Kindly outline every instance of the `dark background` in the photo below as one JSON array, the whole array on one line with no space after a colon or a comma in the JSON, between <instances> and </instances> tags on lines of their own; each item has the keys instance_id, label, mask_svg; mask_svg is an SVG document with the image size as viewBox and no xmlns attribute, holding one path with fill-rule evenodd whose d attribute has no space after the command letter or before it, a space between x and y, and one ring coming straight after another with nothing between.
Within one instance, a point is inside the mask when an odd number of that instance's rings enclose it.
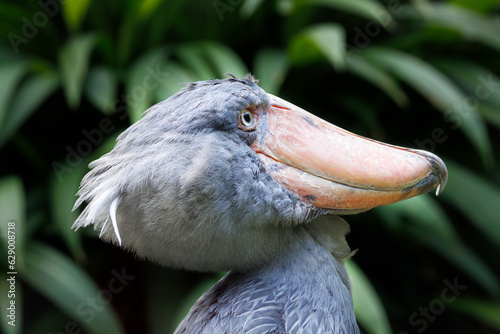
<instances>
[{"instance_id":1,"label":"dark background","mask_svg":"<svg viewBox=\"0 0 500 334\"><path fill-rule=\"evenodd\" d=\"M1 327L4 333L171 333L195 299L224 273L191 273L158 267L99 240L91 227L74 233L70 228L81 209L71 212L79 182L88 169L87 164L111 149L118 134L142 116L143 110L181 89L185 82L253 73L262 87L350 131L385 142L432 151L444 159L449 169L449 184L440 198L430 194L347 218L351 225L350 246L360 251L347 263L353 282L356 311L363 333L500 333L500 147L500 7L497 1L457 0L451 1L301 0L139 1L139 0L0 1L0 215L2 242L0 285ZM7 222L16 222L16 327L7 325L6 308L12 298L8 297Z\"/></svg>"}]
</instances>

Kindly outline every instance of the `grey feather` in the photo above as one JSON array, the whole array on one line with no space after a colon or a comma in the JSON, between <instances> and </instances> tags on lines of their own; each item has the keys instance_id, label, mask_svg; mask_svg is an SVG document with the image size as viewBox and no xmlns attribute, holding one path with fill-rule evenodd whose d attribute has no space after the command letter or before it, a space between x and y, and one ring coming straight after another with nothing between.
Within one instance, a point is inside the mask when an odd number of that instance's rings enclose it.
<instances>
[{"instance_id":1,"label":"grey feather","mask_svg":"<svg viewBox=\"0 0 500 334\"><path fill-rule=\"evenodd\" d=\"M143 118L120 135L114 149L91 164L91 170L82 181L75 208L87 201L86 207L73 225L75 229L93 224L107 241L120 244L141 256L166 266L203 271L231 269L230 273L200 299L178 329L176 333L358 333L353 310L349 282L342 260L352 254L344 240L349 226L336 216L322 216L326 211L311 206L273 180L249 146L255 138L251 132L238 131L236 121L240 111L249 106L268 107L269 97L251 78L243 79L230 78L189 84L185 89L149 109Z\"/></svg>"},{"instance_id":2,"label":"grey feather","mask_svg":"<svg viewBox=\"0 0 500 334\"><path fill-rule=\"evenodd\" d=\"M114 198L110 206L110 212L109 212L115 234L115 235L120 246L121 246L121 239L120 235L116 218L116 214L117 210L121 197L121 195L118 195L118 196Z\"/></svg>"},{"instance_id":3,"label":"grey feather","mask_svg":"<svg viewBox=\"0 0 500 334\"><path fill-rule=\"evenodd\" d=\"M343 230L347 224L338 217L331 217L318 219L307 225L298 227L285 256L278 258L267 266L243 273L232 271L200 298L180 325L175 333L306 333L360 333L354 317L349 280L344 266L334 258L327 248L317 243L309 230L312 225L314 229L323 227L327 224L332 224ZM349 254L349 249L344 249L343 254Z\"/></svg>"}]
</instances>

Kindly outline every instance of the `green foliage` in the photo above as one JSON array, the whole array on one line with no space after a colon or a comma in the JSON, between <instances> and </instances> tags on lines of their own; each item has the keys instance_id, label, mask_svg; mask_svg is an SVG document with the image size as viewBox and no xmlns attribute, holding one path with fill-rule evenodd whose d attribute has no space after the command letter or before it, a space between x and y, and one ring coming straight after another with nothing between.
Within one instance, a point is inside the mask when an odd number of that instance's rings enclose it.
<instances>
[{"instance_id":1,"label":"green foliage","mask_svg":"<svg viewBox=\"0 0 500 334\"><path fill-rule=\"evenodd\" d=\"M79 106L84 83L87 75L90 59L91 52L95 42L95 36L90 34L86 35L79 35L71 38L71 39L67 44L63 46L59 52L59 67L61 82L69 106L75 108Z\"/></svg>"},{"instance_id":2,"label":"green foliage","mask_svg":"<svg viewBox=\"0 0 500 334\"><path fill-rule=\"evenodd\" d=\"M463 213L476 226L479 231L483 233L485 238L489 238L494 246L500 247L500 220L498 216L498 209L496 206L500 201L500 190L496 187L492 186L489 182L453 162L449 161L447 164L450 172L449 185L451 189L447 194L443 196L445 200L449 201Z\"/></svg>"},{"instance_id":3,"label":"green foliage","mask_svg":"<svg viewBox=\"0 0 500 334\"><path fill-rule=\"evenodd\" d=\"M276 94L360 134L395 144L429 150L445 158L449 171L449 184L439 198L426 195L348 218L352 226L351 243L360 250L348 266L353 282L355 308L364 333L418 332L491 333L499 331L500 263L496 257L500 249L500 144L500 16L497 0L402 1L368 0L182 1L136 0L41 2L27 0L0 2L0 33L5 37L0 44L0 148L2 156L0 188L1 259L7 259L7 222L16 221L17 327L1 322L3 333L60 332L73 320L86 332L154 332L171 331L190 305L218 276L204 276L178 271L162 271L96 239L96 233L90 229L75 233L69 229L79 211L71 212L78 184L89 163L112 148L116 137L151 105L177 92L186 82L253 72L267 91ZM125 263L144 284L126 286L123 299L116 296L89 322L78 306L105 288L115 263ZM468 287L448 303L444 298L448 282L456 278ZM7 304L6 260L1 260L0 305L4 311ZM434 313L428 319L419 314L423 307Z\"/></svg>"},{"instance_id":4,"label":"green foliage","mask_svg":"<svg viewBox=\"0 0 500 334\"><path fill-rule=\"evenodd\" d=\"M295 36L293 41L290 46L290 57L293 62L299 64L316 61L323 56L338 70L344 69L346 60L345 55L346 50L344 46L345 34L343 27L339 25L330 23L316 25L309 27L299 34Z\"/></svg>"},{"instance_id":5,"label":"green foliage","mask_svg":"<svg viewBox=\"0 0 500 334\"><path fill-rule=\"evenodd\" d=\"M373 47L365 52L366 58L386 70L392 72L401 80L410 85L428 99L439 111L455 113L457 117L464 120L461 125L461 130L468 136L470 141L475 145L477 150L481 155L485 163L492 163L491 149L491 145L487 135L485 124L475 108L468 110L467 105L463 103L466 99L466 95L457 88L449 79L439 72L423 61L412 56L398 51L387 49L382 49Z\"/></svg>"},{"instance_id":6,"label":"green foliage","mask_svg":"<svg viewBox=\"0 0 500 334\"><path fill-rule=\"evenodd\" d=\"M109 306L102 303L95 308L89 301L93 299L98 301L100 290L85 272L74 263L71 259L48 246L33 242L27 249L27 256L26 267L23 273L23 277L26 282L65 312L82 326L88 333L119 333L123 332L116 316Z\"/></svg>"},{"instance_id":7,"label":"green foliage","mask_svg":"<svg viewBox=\"0 0 500 334\"><path fill-rule=\"evenodd\" d=\"M347 260L346 265L352 285L354 307L357 319L360 325L365 329L367 333L374 334L383 334L391 332L388 318L382 303L377 294L376 290L371 284L369 280L362 271L352 260Z\"/></svg>"},{"instance_id":8,"label":"green foliage","mask_svg":"<svg viewBox=\"0 0 500 334\"><path fill-rule=\"evenodd\" d=\"M479 321L489 325L496 330L500 331L500 318L497 316L500 312L500 303L496 302L490 302L482 300L472 299L463 299L452 305L452 307L462 313L470 316L479 320Z\"/></svg>"}]
</instances>

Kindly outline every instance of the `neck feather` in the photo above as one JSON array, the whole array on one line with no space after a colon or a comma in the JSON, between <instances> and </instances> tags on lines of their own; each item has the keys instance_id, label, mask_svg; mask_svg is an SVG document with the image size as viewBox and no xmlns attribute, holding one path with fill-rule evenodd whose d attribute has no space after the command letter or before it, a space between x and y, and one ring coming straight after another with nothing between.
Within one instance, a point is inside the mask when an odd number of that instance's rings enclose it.
<instances>
[{"instance_id":1,"label":"neck feather","mask_svg":"<svg viewBox=\"0 0 500 334\"><path fill-rule=\"evenodd\" d=\"M325 237L320 238L316 233L319 226L298 226L294 238L290 242L288 250L263 267L245 272L232 271L207 292L193 307L188 315L178 328L176 333L191 332L207 333L228 331L233 332L251 332L255 329L259 332L271 332L290 333L299 332L324 333L360 333L355 319L349 281L346 270L343 265L343 260L351 252Z\"/></svg>"}]
</instances>

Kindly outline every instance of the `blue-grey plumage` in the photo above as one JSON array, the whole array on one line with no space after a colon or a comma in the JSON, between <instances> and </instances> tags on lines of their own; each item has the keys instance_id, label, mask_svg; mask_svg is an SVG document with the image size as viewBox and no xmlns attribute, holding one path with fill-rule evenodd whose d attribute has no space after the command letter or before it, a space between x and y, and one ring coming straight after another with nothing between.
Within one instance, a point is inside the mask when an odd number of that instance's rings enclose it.
<instances>
[{"instance_id":1,"label":"blue-grey plumage","mask_svg":"<svg viewBox=\"0 0 500 334\"><path fill-rule=\"evenodd\" d=\"M338 239L345 253L341 254L315 238L318 231L329 232L332 237L343 236L347 231L349 225L337 216L322 216L307 225L297 227L288 247L282 256L276 258L265 266L245 272L232 271L205 294L192 308L189 314L174 333L359 333L354 314L349 281L342 259L349 255L349 249L344 240ZM333 256L332 251L336 252L339 259Z\"/></svg>"},{"instance_id":2,"label":"blue-grey plumage","mask_svg":"<svg viewBox=\"0 0 500 334\"><path fill-rule=\"evenodd\" d=\"M150 108L143 118L120 135L114 149L90 165L92 169L82 181L75 208L85 201L89 203L74 224L75 229L93 224L101 231L101 237L162 265L199 271L232 270L229 274L202 297L177 329L177 333L357 333L349 281L342 261L352 254L344 238L349 226L338 216L325 214L352 214L417 195L446 185L446 169L440 159L430 153L396 147L363 138L336 127L277 97L265 93L249 75L243 79L231 78L193 83L168 99Z\"/></svg>"}]
</instances>

